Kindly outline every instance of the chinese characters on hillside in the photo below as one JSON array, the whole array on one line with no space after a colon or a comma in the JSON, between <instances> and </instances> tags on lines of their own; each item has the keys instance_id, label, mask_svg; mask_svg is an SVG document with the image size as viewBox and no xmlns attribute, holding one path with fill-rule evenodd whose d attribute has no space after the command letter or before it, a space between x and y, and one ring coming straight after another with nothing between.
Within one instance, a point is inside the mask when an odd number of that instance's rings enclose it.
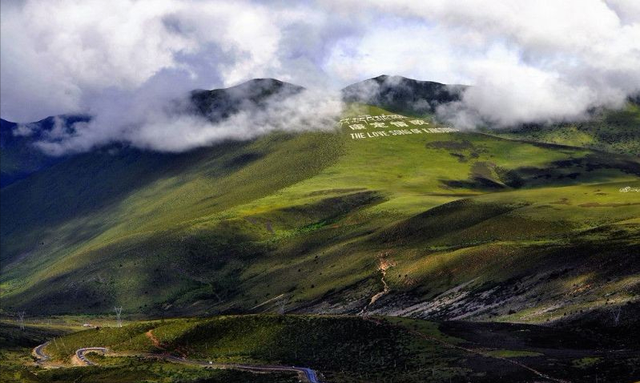
<instances>
[{"instance_id":1,"label":"chinese characters on hillside","mask_svg":"<svg viewBox=\"0 0 640 383\"><path fill-rule=\"evenodd\" d=\"M350 131L350 135L352 139L359 139L396 136L416 134L435 133L446 133L457 132L458 129L447 127L429 127L430 123L422 119L413 119L403 116L395 114L379 115L375 116L367 115L341 119L340 124L341 127L348 127ZM369 131L370 128L377 129L388 129L382 130Z\"/></svg>"}]
</instances>

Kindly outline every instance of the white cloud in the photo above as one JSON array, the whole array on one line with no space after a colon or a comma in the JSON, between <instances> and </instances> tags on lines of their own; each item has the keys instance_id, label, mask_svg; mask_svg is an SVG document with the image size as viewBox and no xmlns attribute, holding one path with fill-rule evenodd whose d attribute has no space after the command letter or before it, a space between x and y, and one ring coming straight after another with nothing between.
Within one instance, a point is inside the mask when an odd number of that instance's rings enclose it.
<instances>
[{"instance_id":1,"label":"white cloud","mask_svg":"<svg viewBox=\"0 0 640 383\"><path fill-rule=\"evenodd\" d=\"M165 69L182 69L189 72L203 86L226 86L276 71L280 66L277 50L280 39L280 29L266 7L244 2L206 2L182 0L148 0L80 1L65 0L53 2L27 1L22 4L3 4L2 21L2 117L23 121L36 119L63 112L76 112L90 107L95 97L106 89L132 90L138 88ZM205 55L213 50L217 55Z\"/></svg>"},{"instance_id":2,"label":"white cloud","mask_svg":"<svg viewBox=\"0 0 640 383\"><path fill-rule=\"evenodd\" d=\"M223 120L213 122L200 115L185 112L188 100L155 98L161 86L125 95L118 94L101 104L95 113L96 118L88 123L75 123L74 133L64 132L55 128L52 133L35 144L50 156L92 150L92 148L117 142L124 142L139 148L167 152L179 152L227 140L247 140L275 131L297 132L306 131L333 131L342 112L343 104L338 93L306 91L295 94L284 92L273 94L263 106L245 102L241 111ZM246 98L237 90L233 90L240 99Z\"/></svg>"},{"instance_id":3,"label":"white cloud","mask_svg":"<svg viewBox=\"0 0 640 383\"><path fill-rule=\"evenodd\" d=\"M87 150L96 145L121 139L164 150L177 150L215 141L218 134L209 126L160 114L168 104L191 89L229 86L255 77L272 77L309 87L332 90L382 73L435 81L472 84L461 103L440 111L462 125L472 126L483 120L499 125L536 121L553 121L581 117L590 107L619 107L628 95L640 91L640 6L636 0L548 0L519 2L503 0L381 0L373 2L334 0L301 3L290 1L263 3L250 1L192 0L34 1L2 2L0 102L2 118L27 122L62 113L90 113L96 117L93 123L82 126L76 135L48 143L55 150ZM181 129L167 129L164 123ZM176 143L162 144L161 139ZM183 141L182 132L189 132Z\"/></svg>"},{"instance_id":4,"label":"white cloud","mask_svg":"<svg viewBox=\"0 0 640 383\"><path fill-rule=\"evenodd\" d=\"M381 74L394 75L437 81L445 81L451 83L465 82L470 79L457 70L462 64L451 60L457 53L454 48L446 42L447 35L438 28L414 22L403 23L401 19L392 19L374 23L369 31L365 35L342 41L334 47L327 59L325 69L330 75L340 79L344 85L359 79L375 77Z\"/></svg>"},{"instance_id":5,"label":"white cloud","mask_svg":"<svg viewBox=\"0 0 640 383\"><path fill-rule=\"evenodd\" d=\"M431 75L428 79L446 82L466 82L474 86L467 91L462 103L442 111L458 122L465 121L465 125L476 125L481 119L501 126L526 122L540 122L579 118L591 107L620 107L629 95L640 91L640 14L637 0L547 0L527 2L470 0L377 1L365 6L360 1L327 1L334 9L347 14L351 12L368 13L383 20L395 19L395 28L376 29L382 24L374 24L362 40L348 47L357 54L343 56L344 47L336 47L335 74L348 76L353 73L369 73L370 68L395 68L415 74Z\"/></svg>"}]
</instances>

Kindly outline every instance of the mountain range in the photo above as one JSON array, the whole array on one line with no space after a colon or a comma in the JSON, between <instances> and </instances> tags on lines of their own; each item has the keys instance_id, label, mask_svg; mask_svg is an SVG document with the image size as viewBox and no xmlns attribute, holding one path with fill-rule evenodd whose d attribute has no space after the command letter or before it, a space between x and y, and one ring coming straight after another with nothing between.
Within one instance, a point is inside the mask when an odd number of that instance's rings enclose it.
<instances>
[{"instance_id":1,"label":"mountain range","mask_svg":"<svg viewBox=\"0 0 640 383\"><path fill-rule=\"evenodd\" d=\"M633 98L620 110L594 110L582 121L460 131L439 117L438 107L463 100L464 86L418 81L395 76L380 76L342 89L343 110L332 129L276 129L250 139L230 139L178 153L160 152L117 141L88 151L47 156L39 145L75 135L94 119L87 115L62 115L27 124L1 120L0 257L0 357L3 371L0 381L41 382L128 382L151 381L216 382L431 382L635 381L637 374L640 262L640 106ZM256 79L228 89L196 90L167 108L208 124L226 123L241 114L256 119L304 94L304 88L273 79Z\"/></svg>"},{"instance_id":2,"label":"mountain range","mask_svg":"<svg viewBox=\"0 0 640 383\"><path fill-rule=\"evenodd\" d=\"M63 157L48 157L31 144L54 129L72 129L74 123L90 121L90 116L57 116L31 124L16 124L2 120L2 157L1 222L2 274L0 282L4 312L23 310L40 314L103 313L120 304L127 312L153 316L257 313L281 310L292 313L379 314L420 318L562 324L611 321L610 308L622 307L621 323L635 323L638 316L638 263L635 258L640 252L640 201L636 194L619 190L640 187L640 159L624 150L636 148L640 108L631 102L623 111L603 111L590 122L545 127L459 132L437 119L434 112L438 105L459 100L464 87L382 76L344 88L342 97L349 105L343 118L397 118L425 129L419 132L374 134L370 126L361 140L346 124L336 132L274 132L249 141L228 141L182 153L158 153L117 144ZM192 91L187 111L218 122L248 107L264 107L267 101L296 94L304 88L271 79L258 79L227 89ZM568 128L582 133L561 139Z\"/></svg>"}]
</instances>

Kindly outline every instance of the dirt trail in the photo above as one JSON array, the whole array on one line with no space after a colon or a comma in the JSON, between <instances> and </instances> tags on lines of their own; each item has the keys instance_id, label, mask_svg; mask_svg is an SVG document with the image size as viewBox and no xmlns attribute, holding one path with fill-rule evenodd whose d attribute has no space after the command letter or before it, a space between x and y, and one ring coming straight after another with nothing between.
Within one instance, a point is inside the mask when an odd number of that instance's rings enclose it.
<instances>
[{"instance_id":1,"label":"dirt trail","mask_svg":"<svg viewBox=\"0 0 640 383\"><path fill-rule=\"evenodd\" d=\"M421 338L438 343L446 347L460 350L481 356L500 360L523 368L542 378L559 383L571 383L570 381L552 377L540 371L526 365L518 361L503 357L497 356L481 351L457 345L446 341L420 332L405 326L387 323L384 323L376 318L366 317L364 319L379 325L388 325L404 329L410 333Z\"/></svg>"},{"instance_id":2,"label":"dirt trail","mask_svg":"<svg viewBox=\"0 0 640 383\"><path fill-rule=\"evenodd\" d=\"M254 310L267 304L275 301L283 297L284 297L285 294L284 293L277 296L267 300L251 308L250 310Z\"/></svg>"},{"instance_id":3,"label":"dirt trail","mask_svg":"<svg viewBox=\"0 0 640 383\"><path fill-rule=\"evenodd\" d=\"M318 373L311 368L279 365L254 365L236 364L214 363L210 361L195 360L189 359L185 356L179 357L167 353L161 354L154 353L132 354L124 354L111 354L114 356L133 356L159 360L164 360L177 363L198 366L206 368L229 369L235 369L248 371L256 373L264 373L281 371L284 372L294 372L299 375L300 381L311 383L321 383ZM109 350L104 347L85 347L77 350L71 360L73 366L96 366L97 364L87 359L86 354L96 352L106 354ZM44 348L49 342L35 347L32 351L41 362L49 361L50 357L44 352ZM159 341L150 330L145 334L157 348L164 349ZM64 364L56 367L65 368ZM43 362L42 366L47 368L48 362L46 366Z\"/></svg>"},{"instance_id":4,"label":"dirt trail","mask_svg":"<svg viewBox=\"0 0 640 383\"><path fill-rule=\"evenodd\" d=\"M145 334L156 348L164 350L165 348L161 345L160 341L156 338L151 329L145 333Z\"/></svg>"},{"instance_id":5,"label":"dirt trail","mask_svg":"<svg viewBox=\"0 0 640 383\"><path fill-rule=\"evenodd\" d=\"M386 281L386 271L397 264L395 262L386 258L387 253L384 254L379 256L379 261L378 270L381 275L381 281L383 286L383 290L379 292L372 296L369 303L360 311L358 315L364 315L367 311L370 306L371 306L379 299L390 291L390 287Z\"/></svg>"}]
</instances>

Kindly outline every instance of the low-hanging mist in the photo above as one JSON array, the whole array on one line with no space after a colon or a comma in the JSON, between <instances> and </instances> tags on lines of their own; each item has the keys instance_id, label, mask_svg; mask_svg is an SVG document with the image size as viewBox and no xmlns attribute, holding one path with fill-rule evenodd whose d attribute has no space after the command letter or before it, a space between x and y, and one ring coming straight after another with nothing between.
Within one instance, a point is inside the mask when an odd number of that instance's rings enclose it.
<instances>
[{"instance_id":1,"label":"low-hanging mist","mask_svg":"<svg viewBox=\"0 0 640 383\"><path fill-rule=\"evenodd\" d=\"M265 84L252 81L233 88L217 91L231 93L230 105L216 105L213 115L204 113L195 104L194 93L190 92L177 99L155 100L142 105L138 102L130 102L125 105L119 100L118 105L104 104L97 110L94 118L87 122L77 122L67 129L54 127L55 134L48 133L34 144L46 153L54 156L90 150L94 148L115 143L162 152L180 152L229 140L248 140L273 132L334 131L343 109L343 104L339 94L320 92L298 88L293 93L289 88L275 90L270 87L276 80L264 80L270 88L262 89ZM257 100L252 98L250 93L256 94L256 87L261 97Z\"/></svg>"}]
</instances>

